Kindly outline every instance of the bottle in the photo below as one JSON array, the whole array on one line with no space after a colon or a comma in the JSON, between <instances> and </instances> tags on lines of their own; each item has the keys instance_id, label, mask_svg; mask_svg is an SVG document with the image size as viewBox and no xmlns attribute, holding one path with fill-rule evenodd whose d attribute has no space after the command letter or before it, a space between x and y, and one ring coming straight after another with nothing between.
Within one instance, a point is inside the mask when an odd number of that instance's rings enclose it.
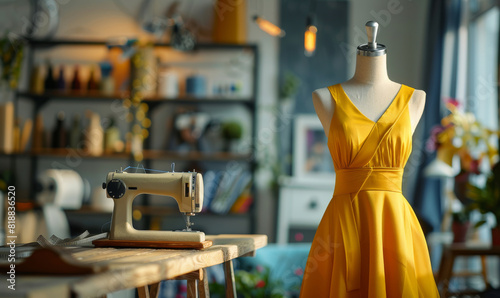
<instances>
[{"instance_id":1,"label":"bottle","mask_svg":"<svg viewBox=\"0 0 500 298\"><path fill-rule=\"evenodd\" d=\"M107 95L113 95L115 92L115 84L114 79L111 73L113 69L111 63L105 61L100 63L101 75L101 81L100 90L102 94Z\"/></svg>"},{"instance_id":2,"label":"bottle","mask_svg":"<svg viewBox=\"0 0 500 298\"><path fill-rule=\"evenodd\" d=\"M65 91L66 85L64 73L64 68L62 65L59 70L59 76L57 82L57 90L61 91Z\"/></svg>"},{"instance_id":3,"label":"bottle","mask_svg":"<svg viewBox=\"0 0 500 298\"><path fill-rule=\"evenodd\" d=\"M45 145L44 140L44 132L43 117L41 113L40 113L36 116L33 136L33 140L32 149L35 151L42 149Z\"/></svg>"},{"instance_id":4,"label":"bottle","mask_svg":"<svg viewBox=\"0 0 500 298\"><path fill-rule=\"evenodd\" d=\"M47 91L51 91L55 89L56 87L56 82L54 77L52 64L49 61L48 64L48 68L46 76L44 83L44 89Z\"/></svg>"},{"instance_id":5,"label":"bottle","mask_svg":"<svg viewBox=\"0 0 500 298\"><path fill-rule=\"evenodd\" d=\"M30 92L37 94L40 94L44 92L44 79L42 75L42 69L40 65L36 65L38 66L35 66L33 70L32 69L30 84Z\"/></svg>"},{"instance_id":6,"label":"bottle","mask_svg":"<svg viewBox=\"0 0 500 298\"><path fill-rule=\"evenodd\" d=\"M71 90L78 91L82 90L81 89L81 84L79 72L79 69L78 64L75 68L73 78L71 85Z\"/></svg>"},{"instance_id":7,"label":"bottle","mask_svg":"<svg viewBox=\"0 0 500 298\"><path fill-rule=\"evenodd\" d=\"M98 86L98 84L95 78L94 70L93 66L90 71L89 80L88 78L87 87L87 91L90 92L94 92L99 89Z\"/></svg>"},{"instance_id":8,"label":"bottle","mask_svg":"<svg viewBox=\"0 0 500 298\"><path fill-rule=\"evenodd\" d=\"M52 148L62 148L66 147L67 141L66 134L66 130L64 126L65 115L63 111L61 111L57 113L56 120L56 125L52 135Z\"/></svg>"},{"instance_id":9,"label":"bottle","mask_svg":"<svg viewBox=\"0 0 500 298\"><path fill-rule=\"evenodd\" d=\"M100 121L100 115L91 111L87 111L86 117L89 118L89 124L85 132L85 139L84 143L86 152L91 156L98 156L102 155L103 151L103 143L104 133Z\"/></svg>"},{"instance_id":10,"label":"bottle","mask_svg":"<svg viewBox=\"0 0 500 298\"><path fill-rule=\"evenodd\" d=\"M74 148L77 149L81 147L81 135L82 131L81 122L81 118L79 114L75 114L73 118L73 122L69 133L69 137L68 144L70 148Z\"/></svg>"},{"instance_id":11,"label":"bottle","mask_svg":"<svg viewBox=\"0 0 500 298\"><path fill-rule=\"evenodd\" d=\"M14 122L13 133L13 153L20 152L20 141L21 137L20 126L20 119L17 117L16 117Z\"/></svg>"},{"instance_id":12,"label":"bottle","mask_svg":"<svg viewBox=\"0 0 500 298\"><path fill-rule=\"evenodd\" d=\"M106 153L109 153L121 151L119 147L120 142L121 144L120 137L120 131L118 127L116 126L114 118L110 118L110 123L107 129L105 130L104 135L104 149Z\"/></svg>"}]
</instances>

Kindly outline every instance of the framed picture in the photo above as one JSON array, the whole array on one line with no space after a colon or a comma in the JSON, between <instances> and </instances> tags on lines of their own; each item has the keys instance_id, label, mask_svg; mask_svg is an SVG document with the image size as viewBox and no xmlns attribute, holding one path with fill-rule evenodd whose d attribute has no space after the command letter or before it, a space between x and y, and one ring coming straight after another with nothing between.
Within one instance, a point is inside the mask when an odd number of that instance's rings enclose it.
<instances>
[{"instance_id":1,"label":"framed picture","mask_svg":"<svg viewBox=\"0 0 500 298\"><path fill-rule=\"evenodd\" d=\"M293 164L293 175L297 180L312 182L334 182L334 169L333 164L327 143L327 139L322 126L316 115L298 115L295 120L294 125L294 141Z\"/></svg>"}]
</instances>

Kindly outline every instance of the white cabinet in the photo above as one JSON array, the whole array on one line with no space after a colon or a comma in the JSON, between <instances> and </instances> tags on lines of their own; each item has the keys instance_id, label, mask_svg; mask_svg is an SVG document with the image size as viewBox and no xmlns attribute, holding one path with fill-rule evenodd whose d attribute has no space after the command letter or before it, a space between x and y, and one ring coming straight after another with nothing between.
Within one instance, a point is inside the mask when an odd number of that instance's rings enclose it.
<instances>
[{"instance_id":1,"label":"white cabinet","mask_svg":"<svg viewBox=\"0 0 500 298\"><path fill-rule=\"evenodd\" d=\"M332 197L334 188L334 180L331 184L323 183L307 183L294 180L291 178L282 183L280 188L278 212L277 243L287 243L289 238L290 229L294 228L315 230L319 223Z\"/></svg>"}]
</instances>

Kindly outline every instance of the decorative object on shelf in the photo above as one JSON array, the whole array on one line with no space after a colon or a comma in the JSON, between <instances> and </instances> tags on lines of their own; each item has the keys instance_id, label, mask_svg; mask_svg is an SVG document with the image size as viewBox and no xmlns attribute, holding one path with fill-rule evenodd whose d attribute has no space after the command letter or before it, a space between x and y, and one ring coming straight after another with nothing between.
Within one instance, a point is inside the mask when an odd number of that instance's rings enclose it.
<instances>
[{"instance_id":1,"label":"decorative object on shelf","mask_svg":"<svg viewBox=\"0 0 500 298\"><path fill-rule=\"evenodd\" d=\"M183 51L191 51L195 48L196 42L195 36L186 27L180 15L178 15L174 18L172 18L173 24L171 31L170 40L172 47L178 50Z\"/></svg>"},{"instance_id":2,"label":"decorative object on shelf","mask_svg":"<svg viewBox=\"0 0 500 298\"><path fill-rule=\"evenodd\" d=\"M75 114L73 117L72 125L70 131L69 130L68 142L68 146L71 148L78 149L81 147L82 137L82 133L81 118L79 114Z\"/></svg>"},{"instance_id":3,"label":"decorative object on shelf","mask_svg":"<svg viewBox=\"0 0 500 298\"><path fill-rule=\"evenodd\" d=\"M20 150L20 140L21 136L20 127L20 121L19 117L15 117L14 125L13 130L13 152L19 152Z\"/></svg>"},{"instance_id":4,"label":"decorative object on shelf","mask_svg":"<svg viewBox=\"0 0 500 298\"><path fill-rule=\"evenodd\" d=\"M33 68L30 80L30 92L34 93L35 94L42 94L44 91L44 78L42 72L42 68L39 64Z\"/></svg>"},{"instance_id":5,"label":"decorative object on shelf","mask_svg":"<svg viewBox=\"0 0 500 298\"><path fill-rule=\"evenodd\" d=\"M0 104L0 152L8 154L12 153L14 150L14 142L13 144L14 138L13 134L14 126L14 105L12 101L7 102Z\"/></svg>"},{"instance_id":6,"label":"decorative object on shelf","mask_svg":"<svg viewBox=\"0 0 500 298\"><path fill-rule=\"evenodd\" d=\"M73 78L71 84L71 90L76 91L81 91L82 89L82 85L79 72L79 67L77 64L74 68Z\"/></svg>"},{"instance_id":7,"label":"decorative object on shelf","mask_svg":"<svg viewBox=\"0 0 500 298\"><path fill-rule=\"evenodd\" d=\"M186 78L186 95L198 98L202 98L206 97L206 80L204 76L197 74L190 76Z\"/></svg>"},{"instance_id":8,"label":"decorative object on shelf","mask_svg":"<svg viewBox=\"0 0 500 298\"><path fill-rule=\"evenodd\" d=\"M54 76L54 72L52 63L49 60L47 63L47 70L44 82L44 90L47 91L51 91L56 89L57 87L57 82Z\"/></svg>"},{"instance_id":9,"label":"decorative object on shelf","mask_svg":"<svg viewBox=\"0 0 500 298\"><path fill-rule=\"evenodd\" d=\"M21 152L25 152L27 148L27 146L31 137L32 132L33 128L33 123L32 119L27 119L26 121L25 119L24 125L21 131L21 135L20 142L19 151Z\"/></svg>"},{"instance_id":10,"label":"decorative object on shelf","mask_svg":"<svg viewBox=\"0 0 500 298\"><path fill-rule=\"evenodd\" d=\"M14 131L15 121L14 117L15 113L14 109L13 98L18 84L23 56L23 44L18 40L10 38L7 34L0 40L0 67L1 71L0 84L0 152L6 153L8 154L13 152L15 148L14 143Z\"/></svg>"},{"instance_id":11,"label":"decorative object on shelf","mask_svg":"<svg viewBox=\"0 0 500 298\"><path fill-rule=\"evenodd\" d=\"M163 98L177 98L179 95L179 80L177 75L175 72L166 70L168 71L159 72L158 87L158 96L162 97Z\"/></svg>"},{"instance_id":12,"label":"decorative object on shelf","mask_svg":"<svg viewBox=\"0 0 500 298\"><path fill-rule=\"evenodd\" d=\"M32 149L35 151L39 150L45 147L44 137L45 133L44 128L44 124L43 117L41 113L38 113L36 116L33 135Z\"/></svg>"},{"instance_id":13,"label":"decorative object on shelf","mask_svg":"<svg viewBox=\"0 0 500 298\"><path fill-rule=\"evenodd\" d=\"M227 214L232 210L236 213L240 213L243 211L239 208L246 209L252 204L253 199L244 193L250 188L252 181L252 177L249 171L245 170L241 167L236 167L219 173L219 179L211 182L217 183L212 188L215 192L209 194L210 200L207 204L208 208L207 209L217 214Z\"/></svg>"},{"instance_id":14,"label":"decorative object on shelf","mask_svg":"<svg viewBox=\"0 0 500 298\"><path fill-rule=\"evenodd\" d=\"M228 43L241 44L245 43L247 39L246 16L246 9L247 5L245 0L234 1L232 0L217 0L214 6L215 14L214 12L213 35L213 41L217 43Z\"/></svg>"},{"instance_id":15,"label":"decorative object on shelf","mask_svg":"<svg viewBox=\"0 0 500 298\"><path fill-rule=\"evenodd\" d=\"M64 124L65 120L65 112L61 111L57 113L56 118L56 124L52 134L52 148L65 148L67 145L67 131Z\"/></svg>"},{"instance_id":16,"label":"decorative object on shelf","mask_svg":"<svg viewBox=\"0 0 500 298\"><path fill-rule=\"evenodd\" d=\"M107 60L112 66L112 74L115 89L115 93L123 91L127 91L129 88L128 83L131 73L131 66L130 59L135 51L134 45L135 45L137 41L136 39L119 38L115 38L109 40L107 44L108 50Z\"/></svg>"},{"instance_id":17,"label":"decorative object on shelf","mask_svg":"<svg viewBox=\"0 0 500 298\"><path fill-rule=\"evenodd\" d=\"M104 133L104 152L109 153L122 152L124 148L124 144L120 137L120 131L116 124L114 117L110 117L109 124Z\"/></svg>"},{"instance_id":18,"label":"decorative object on shelf","mask_svg":"<svg viewBox=\"0 0 500 298\"><path fill-rule=\"evenodd\" d=\"M225 151L230 152L237 152L236 148L238 144L238 142L242 137L243 133L243 129L241 123L237 121L229 121L222 124L222 134L225 141Z\"/></svg>"},{"instance_id":19,"label":"decorative object on shelf","mask_svg":"<svg viewBox=\"0 0 500 298\"><path fill-rule=\"evenodd\" d=\"M206 113L181 110L175 115L174 123L175 132L172 137L169 147L174 150L185 153L192 151L201 151L202 147L200 141L210 120L210 116Z\"/></svg>"},{"instance_id":20,"label":"decorative object on shelf","mask_svg":"<svg viewBox=\"0 0 500 298\"><path fill-rule=\"evenodd\" d=\"M111 74L113 69L112 64L106 61L104 61L100 63L99 64L101 72L101 77L100 92L104 95L113 95L115 92L115 83L114 78Z\"/></svg>"},{"instance_id":21,"label":"decorative object on shelf","mask_svg":"<svg viewBox=\"0 0 500 298\"><path fill-rule=\"evenodd\" d=\"M103 141L104 135L102 127L100 121L100 115L87 109L86 116L89 120L89 124L84 134L85 138L84 143L85 152L91 156L98 156L102 155L103 151Z\"/></svg>"},{"instance_id":22,"label":"decorative object on shelf","mask_svg":"<svg viewBox=\"0 0 500 298\"><path fill-rule=\"evenodd\" d=\"M185 24L182 16L179 11L180 1L174 1L168 8L164 17L151 16L151 15L153 1L144 1L141 6L139 14L139 22L141 25L142 29L151 34L159 41L166 31L169 35L169 41L173 48L182 51L189 51L193 50L196 44L196 40L195 36Z\"/></svg>"},{"instance_id":23,"label":"decorative object on shelf","mask_svg":"<svg viewBox=\"0 0 500 298\"><path fill-rule=\"evenodd\" d=\"M96 78L94 66L91 66L90 71L89 78L87 84L87 92L93 92L99 89L99 84Z\"/></svg>"},{"instance_id":24,"label":"decorative object on shelf","mask_svg":"<svg viewBox=\"0 0 500 298\"><path fill-rule=\"evenodd\" d=\"M323 181L331 183L334 179L334 170L333 165L327 144L327 140L320 122L316 115L298 115L294 124L295 137L293 159L293 176L300 180L309 181Z\"/></svg>"},{"instance_id":25,"label":"decorative object on shelf","mask_svg":"<svg viewBox=\"0 0 500 298\"><path fill-rule=\"evenodd\" d=\"M66 87L66 84L64 72L64 67L62 64L59 69L59 76L57 80L56 87L57 85L57 90L61 91L65 91Z\"/></svg>"}]
</instances>

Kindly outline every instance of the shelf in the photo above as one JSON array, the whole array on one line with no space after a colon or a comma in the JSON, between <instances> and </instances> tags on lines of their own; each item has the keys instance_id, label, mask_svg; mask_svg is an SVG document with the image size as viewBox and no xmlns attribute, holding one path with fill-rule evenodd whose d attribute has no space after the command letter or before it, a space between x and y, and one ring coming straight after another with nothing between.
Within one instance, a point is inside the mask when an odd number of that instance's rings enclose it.
<instances>
[{"instance_id":1,"label":"shelf","mask_svg":"<svg viewBox=\"0 0 500 298\"><path fill-rule=\"evenodd\" d=\"M61 157L61 158L70 156L71 157L75 157L93 159L126 159L131 157L131 155L127 153L104 153L98 156L94 156L88 155L85 151L81 149L65 148L56 149L52 148L44 148L42 149L38 149L34 150L29 153L31 156L50 157Z\"/></svg>"},{"instance_id":2,"label":"shelf","mask_svg":"<svg viewBox=\"0 0 500 298\"><path fill-rule=\"evenodd\" d=\"M65 46L107 46L109 41L101 40L76 40L66 39L44 40L28 39L29 46L40 47ZM195 46L195 50L200 49L244 49L249 48L256 49L257 45L255 44L239 44L217 43L197 43ZM172 45L168 43L155 43L154 46L159 47L172 47Z\"/></svg>"},{"instance_id":3,"label":"shelf","mask_svg":"<svg viewBox=\"0 0 500 298\"><path fill-rule=\"evenodd\" d=\"M164 98L162 97L146 97L143 102L154 105L165 104L199 105L241 104L249 106L255 106L255 102L254 98L221 97L196 98L190 97ZM124 92L120 94L110 95L106 95L98 93L71 92L48 92L40 94L27 92L18 92L18 96L27 98L45 103L50 100L60 100L83 99L98 101L107 101L122 100L128 97L128 93Z\"/></svg>"},{"instance_id":4,"label":"shelf","mask_svg":"<svg viewBox=\"0 0 500 298\"><path fill-rule=\"evenodd\" d=\"M143 152L144 160L165 160L188 161L201 161L216 162L239 161L252 161L252 154L239 154L223 152L212 153L196 152L192 152L180 153L175 151L153 150L144 150ZM0 153L0 156L7 156L30 157L34 156L55 158L76 157L88 159L129 159L133 157L128 153L107 153L97 156L91 156L86 154L84 150L78 149L64 148L58 149L48 148L32 150L31 152L13 153L8 154Z\"/></svg>"},{"instance_id":5,"label":"shelf","mask_svg":"<svg viewBox=\"0 0 500 298\"><path fill-rule=\"evenodd\" d=\"M139 206L133 206L133 210L139 210L143 215L154 216L168 216L166 215L182 216L177 206ZM83 205L80 209L74 210L65 210L66 213L77 214L110 214L113 212L95 208L89 205ZM201 213L196 213L195 218L200 217L226 217L224 218L236 217L241 218L250 217L251 215L247 213L239 213L217 214L209 212L199 212ZM173 201L173 199L169 199L169 201Z\"/></svg>"},{"instance_id":6,"label":"shelf","mask_svg":"<svg viewBox=\"0 0 500 298\"><path fill-rule=\"evenodd\" d=\"M99 93L88 92L66 91L52 91L54 92L38 93L22 92L18 92L17 96L28 98L35 100L60 99L85 99L107 101L111 100L122 99L128 97L128 92L119 93L111 95L106 95Z\"/></svg>"},{"instance_id":7,"label":"shelf","mask_svg":"<svg viewBox=\"0 0 500 298\"><path fill-rule=\"evenodd\" d=\"M173 151L153 150L144 150L143 153L144 159L155 160L164 160L197 161L220 161L224 162L231 161L252 161L252 154L239 154L223 152L211 153L195 152L191 152L181 153Z\"/></svg>"}]
</instances>

